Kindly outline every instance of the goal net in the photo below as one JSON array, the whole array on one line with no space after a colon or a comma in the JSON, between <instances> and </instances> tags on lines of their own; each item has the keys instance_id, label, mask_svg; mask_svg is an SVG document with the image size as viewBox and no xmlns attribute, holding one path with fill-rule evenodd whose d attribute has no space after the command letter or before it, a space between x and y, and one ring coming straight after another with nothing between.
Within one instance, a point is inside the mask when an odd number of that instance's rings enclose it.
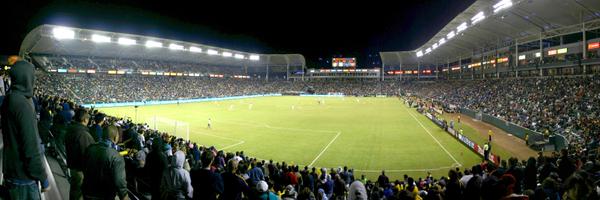
<instances>
[{"instance_id":1,"label":"goal net","mask_svg":"<svg viewBox=\"0 0 600 200\"><path fill-rule=\"evenodd\" d=\"M159 131L168 133L170 135L174 135L174 136L182 138L186 140L189 140L189 123L168 118L158 116L154 116L146 120L147 123L148 121L148 126L153 129L159 130Z\"/></svg>"}]
</instances>

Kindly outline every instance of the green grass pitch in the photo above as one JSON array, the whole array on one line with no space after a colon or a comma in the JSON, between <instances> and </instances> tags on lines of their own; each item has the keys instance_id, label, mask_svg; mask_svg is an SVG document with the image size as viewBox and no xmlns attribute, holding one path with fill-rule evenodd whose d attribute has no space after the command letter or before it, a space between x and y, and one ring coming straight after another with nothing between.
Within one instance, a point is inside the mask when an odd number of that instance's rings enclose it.
<instances>
[{"instance_id":1,"label":"green grass pitch","mask_svg":"<svg viewBox=\"0 0 600 200\"><path fill-rule=\"evenodd\" d=\"M383 168L391 178L400 178L405 174L415 177L425 177L429 170L435 177L446 176L449 169L459 166L471 166L481 161L480 157L439 128L424 116L409 108L400 99L394 98L320 97L306 97L285 96L281 97L265 97L236 100L166 105L140 106L137 110L137 115L134 107L125 107L103 108L99 110L113 116L130 117L134 120L147 123L152 127L186 138L188 133L191 140L203 145L212 146L231 152L243 150L246 155L262 159L327 168L347 166L355 169L355 175L358 179L362 173L371 179L377 177ZM208 118L212 119L212 129L207 128Z\"/></svg>"}]
</instances>

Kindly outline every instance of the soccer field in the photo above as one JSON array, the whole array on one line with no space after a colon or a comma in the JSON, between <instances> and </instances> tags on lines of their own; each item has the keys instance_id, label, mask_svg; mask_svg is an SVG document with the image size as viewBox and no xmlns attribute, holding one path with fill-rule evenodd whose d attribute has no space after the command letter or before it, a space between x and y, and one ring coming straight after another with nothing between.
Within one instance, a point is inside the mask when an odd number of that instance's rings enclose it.
<instances>
[{"instance_id":1,"label":"soccer field","mask_svg":"<svg viewBox=\"0 0 600 200\"><path fill-rule=\"evenodd\" d=\"M152 127L186 138L189 132L189 138L193 141L206 146L214 146L228 152L243 151L248 156L288 163L330 168L347 166L354 169L356 178L363 174L370 178L374 178L384 169L390 178L400 178L404 173L416 177L425 177L429 170L435 177L446 176L449 169L460 166L471 166L482 160L477 155L415 110L409 108L398 98L352 97L284 97L264 97L235 100L195 103L146 106L137 107L137 115L134 107L101 108L100 110L112 116L130 117L135 120L147 123ZM212 129L206 128L210 117L212 122Z\"/></svg>"}]
</instances>

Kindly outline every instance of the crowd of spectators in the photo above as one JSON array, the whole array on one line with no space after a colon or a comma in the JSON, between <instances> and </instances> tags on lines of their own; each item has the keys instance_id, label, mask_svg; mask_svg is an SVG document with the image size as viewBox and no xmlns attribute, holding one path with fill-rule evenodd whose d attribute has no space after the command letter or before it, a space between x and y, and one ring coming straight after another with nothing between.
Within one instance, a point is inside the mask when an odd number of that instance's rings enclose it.
<instances>
[{"instance_id":1,"label":"crowd of spectators","mask_svg":"<svg viewBox=\"0 0 600 200\"><path fill-rule=\"evenodd\" d=\"M38 73L36 82L40 112L49 117L43 120L40 113L40 123L53 132L58 143L63 143L72 123L83 122L73 115L83 108L72 102L111 102L178 99L274 93L289 91L312 91L316 93L341 93L360 96L381 94L394 95L400 93L409 93L462 107L477 110L540 132L565 134L574 146L560 153L521 161L512 158L498 166L485 162L465 170L456 169L450 170L447 177L436 178L429 176L414 178L407 176L400 180L390 181L384 173L375 182L356 177L351 169L324 169L310 168L254 159L241 152L224 152L212 147L206 147L151 129L146 125L112 117L96 119L101 114L94 110L86 110L90 119L86 123L94 140L129 152L124 156L127 183L132 190L142 192L146 189L152 196L167 199L267 199L271 197L295 199L342 199L346 198L393 199L522 199L598 199L598 181L600 166L596 149L587 149L589 143L597 143L600 126L599 114L600 96L600 77L588 77L531 78L425 82L407 81L311 81L307 82L271 81L256 79L211 78L201 77L171 77L128 75L104 75L52 74ZM49 136L40 130L40 136L46 141L53 139ZM98 128L107 134L93 137ZM122 190L114 189L111 194L122 196ZM112 137L109 130L117 130L119 137ZM83 193L85 197L85 176L83 176ZM61 97L51 97L46 94L56 95ZM102 126L95 124L103 120Z\"/></svg>"},{"instance_id":2,"label":"crowd of spectators","mask_svg":"<svg viewBox=\"0 0 600 200\"><path fill-rule=\"evenodd\" d=\"M282 162L259 160L242 152L225 152L212 147L203 146L150 128L145 124L136 124L126 119L107 116L97 111L84 108L67 99L39 94L35 100L39 106L40 122L53 121L49 127L54 135L54 139L41 132L48 129L40 129L40 135L48 140L57 140L57 146L65 146L65 139L74 134L74 127L86 124L90 131L81 130L95 140L93 144L81 143L86 150L84 156L80 158L83 164L82 196L87 197L97 197L100 193L102 198L119 197L128 198L124 185L136 194L154 199L355 199L543 199L598 199L599 189L597 180L600 176L600 162L597 157L588 157L563 151L548 156L540 155L523 162L511 157L497 165L486 162L464 169L450 169L447 176L435 177L425 173L423 177L410 177L406 175L396 180L388 177L383 171L377 180L368 180L361 174L357 174L350 168L327 168L305 167ZM105 176L97 176L98 172L111 171L117 181L107 182ZM119 163L105 169L97 159ZM98 126L104 134L101 138L95 137ZM72 160L73 154L67 150L67 158ZM125 152L121 155L115 154L116 151ZM67 143L72 146L80 143Z\"/></svg>"},{"instance_id":3,"label":"crowd of spectators","mask_svg":"<svg viewBox=\"0 0 600 200\"><path fill-rule=\"evenodd\" d=\"M187 72L198 73L231 74L239 75L242 71L242 67L233 67L215 66L190 63L168 61L141 59L128 59L106 58L85 57L75 56L35 56L34 58L42 65L53 69L62 68L66 69L70 68L87 70L88 69L93 69L98 71L121 70L138 72L141 71L148 71Z\"/></svg>"},{"instance_id":4,"label":"crowd of spectators","mask_svg":"<svg viewBox=\"0 0 600 200\"><path fill-rule=\"evenodd\" d=\"M145 101L158 100L170 100L200 98L250 95L274 93L282 93L288 91L314 92L320 94L339 94L363 96L370 96L380 94L397 94L397 82L363 81L323 81L297 82L278 80L267 81L260 79L215 78L203 77L186 77L131 75L83 74L66 74L37 72L37 88L42 91L47 91L58 96L74 99L78 102L88 103Z\"/></svg>"},{"instance_id":5,"label":"crowd of spectators","mask_svg":"<svg viewBox=\"0 0 600 200\"><path fill-rule=\"evenodd\" d=\"M549 135L554 134L563 134L575 149L584 150L584 144L596 143L600 132L600 77L594 76L592 77L560 77L512 79L499 79L456 81L428 82L412 82L404 84L403 92L410 93L427 98L461 107L477 110L514 123L526 128Z\"/></svg>"},{"instance_id":6,"label":"crowd of spectators","mask_svg":"<svg viewBox=\"0 0 600 200\"><path fill-rule=\"evenodd\" d=\"M341 93L346 95L369 96L381 94L396 95L400 91L475 110L512 122L526 128L546 134L561 134L567 136L569 141L585 140L589 143L600 131L600 80L598 76L589 77L499 79L425 82L409 81L402 82L394 81L315 81L299 82L276 80L267 82L260 79L245 79L223 78L126 75L37 73L38 89L63 97L74 99L82 103L118 102L185 99L279 93L290 91L298 91L325 94Z\"/></svg>"}]
</instances>

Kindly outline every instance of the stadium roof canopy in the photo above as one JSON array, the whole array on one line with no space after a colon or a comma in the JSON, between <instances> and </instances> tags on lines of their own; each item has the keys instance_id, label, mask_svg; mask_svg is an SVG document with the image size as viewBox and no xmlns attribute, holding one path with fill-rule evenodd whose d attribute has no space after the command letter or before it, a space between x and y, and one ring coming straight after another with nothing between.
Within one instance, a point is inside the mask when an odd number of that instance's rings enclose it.
<instances>
[{"instance_id":1,"label":"stadium roof canopy","mask_svg":"<svg viewBox=\"0 0 600 200\"><path fill-rule=\"evenodd\" d=\"M193 63L222 66L300 66L304 67L306 62L304 56L300 54L260 54L245 52L188 42L138 35L58 26L54 25L42 25L29 32L21 44L20 55L24 56L40 54L49 55L60 55L94 57L160 60Z\"/></svg>"},{"instance_id":2,"label":"stadium roof canopy","mask_svg":"<svg viewBox=\"0 0 600 200\"><path fill-rule=\"evenodd\" d=\"M429 65L462 59L498 48L538 41L542 38L546 38L573 33L581 32L584 26L588 30L600 27L600 0L478 0L458 15L428 41L417 49L406 51L379 52L385 66L412 65Z\"/></svg>"}]
</instances>

